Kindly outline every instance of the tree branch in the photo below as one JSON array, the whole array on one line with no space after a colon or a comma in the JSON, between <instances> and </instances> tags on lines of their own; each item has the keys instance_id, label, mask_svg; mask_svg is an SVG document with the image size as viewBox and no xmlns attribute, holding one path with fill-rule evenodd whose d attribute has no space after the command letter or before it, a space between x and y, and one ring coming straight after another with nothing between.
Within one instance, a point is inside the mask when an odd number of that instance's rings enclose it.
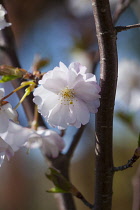
<instances>
[{"instance_id":1,"label":"tree branch","mask_svg":"<svg viewBox=\"0 0 140 210\"><path fill-rule=\"evenodd\" d=\"M74 152L80 140L86 126L84 125L82 125L78 130L74 136L74 137L70 146L66 154L69 158L72 158Z\"/></svg>"},{"instance_id":2,"label":"tree branch","mask_svg":"<svg viewBox=\"0 0 140 210\"><path fill-rule=\"evenodd\" d=\"M135 28L139 28L140 26L140 24L133 24L135 25L122 26L116 26L115 29L116 27L116 32L120 32L124 31Z\"/></svg>"},{"instance_id":3,"label":"tree branch","mask_svg":"<svg viewBox=\"0 0 140 210\"><path fill-rule=\"evenodd\" d=\"M133 166L134 163L139 159L140 155L140 147L139 147L135 150L134 154L130 160L128 160L127 164L117 167L114 167L113 170L115 172L124 170Z\"/></svg>"},{"instance_id":4,"label":"tree branch","mask_svg":"<svg viewBox=\"0 0 140 210\"><path fill-rule=\"evenodd\" d=\"M113 16L113 22L116 23L118 19L121 15L130 5L134 0L120 0L119 3L118 3Z\"/></svg>"},{"instance_id":5,"label":"tree branch","mask_svg":"<svg viewBox=\"0 0 140 210\"><path fill-rule=\"evenodd\" d=\"M14 35L12 31L11 27L6 27L6 28L2 30L2 38L4 42L4 43L0 48L3 52L7 54L11 65L15 67L21 68L21 66L16 52L16 48ZM34 116L34 104L32 100L33 98L32 94L30 94L23 102L22 104L28 120L30 123L33 120ZM12 80L12 84L14 88L16 88L20 85L21 81L18 79L13 81ZM22 88L21 90L17 92L18 97L21 98L22 98L23 94L24 94L24 90ZM39 125L41 126L45 126L45 125L44 121L43 121L41 116L39 114ZM4 5L4 4L3 0L0 0L0 4ZM7 18L7 19L9 23L8 16Z\"/></svg>"},{"instance_id":6,"label":"tree branch","mask_svg":"<svg viewBox=\"0 0 140 210\"><path fill-rule=\"evenodd\" d=\"M112 170L113 166L112 143L113 137L113 120L114 104L116 89L118 69L118 63L116 41L116 35L115 30L113 26L110 9L109 0L92 0L92 3L97 35L99 47L100 57L100 79L101 93L100 106L96 118L96 143L95 147L96 169L95 194L95 205L94 210L110 210L112 203L112 190L113 174Z\"/></svg>"}]
</instances>

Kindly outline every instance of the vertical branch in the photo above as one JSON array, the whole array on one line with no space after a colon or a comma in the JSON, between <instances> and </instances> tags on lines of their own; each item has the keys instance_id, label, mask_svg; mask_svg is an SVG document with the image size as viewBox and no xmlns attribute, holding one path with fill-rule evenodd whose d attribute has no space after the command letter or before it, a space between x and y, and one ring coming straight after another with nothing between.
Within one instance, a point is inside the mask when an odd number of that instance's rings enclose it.
<instances>
[{"instance_id":1,"label":"vertical branch","mask_svg":"<svg viewBox=\"0 0 140 210\"><path fill-rule=\"evenodd\" d=\"M15 67L21 68L20 64L16 51L16 47L14 35L12 30L11 27L7 27L1 31L2 34L3 44L0 48L5 53L6 53L9 59L11 65ZM33 98L32 94L30 94L23 102L22 104L28 120L29 121L31 122L33 120L34 114L34 104L32 100ZM13 81L12 80L12 84L14 88L16 88L20 85L21 81L18 79ZM45 126L44 122L43 121L41 116L39 114L39 119L38 121L40 126ZM24 90L22 88L21 90L17 92L18 97L21 98L22 98L23 94L24 94ZM4 5L4 1L2 0L0 0L0 4ZM9 19L8 22L10 22Z\"/></svg>"},{"instance_id":2,"label":"vertical branch","mask_svg":"<svg viewBox=\"0 0 140 210\"><path fill-rule=\"evenodd\" d=\"M116 35L115 30L112 23L112 19L110 9L109 0L92 0L93 9L97 35L99 47L100 57L100 78L101 94L100 107L97 114L96 119L96 144L95 148L96 164L96 172L95 195L95 210L110 210L112 203L112 190L113 174L112 170L113 164L112 145L113 135L113 117L115 94L116 90L118 62L117 56L116 39Z\"/></svg>"}]
</instances>

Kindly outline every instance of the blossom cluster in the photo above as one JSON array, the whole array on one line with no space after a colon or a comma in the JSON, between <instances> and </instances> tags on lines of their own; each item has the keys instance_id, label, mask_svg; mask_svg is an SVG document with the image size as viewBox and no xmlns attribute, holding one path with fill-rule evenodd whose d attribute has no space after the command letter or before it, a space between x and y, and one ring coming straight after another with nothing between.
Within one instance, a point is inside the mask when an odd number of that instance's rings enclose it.
<instances>
[{"instance_id":1,"label":"blossom cluster","mask_svg":"<svg viewBox=\"0 0 140 210\"><path fill-rule=\"evenodd\" d=\"M88 123L90 118L90 113L96 113L100 103L99 101L100 95L99 96L100 88L96 81L96 76L90 73L86 73L86 67L77 62L75 63L71 63L68 69L61 61L58 68L57 66L52 70L44 74L43 78L39 82L39 86L33 91L34 97L33 102L38 106L38 110L43 116L50 125L54 127L58 127L60 129L64 129L70 126L74 126L77 128ZM0 88L0 153L0 165L2 164L5 156L10 159L13 155L20 147L25 146L28 148L40 148L44 156L56 158L63 149L64 147L64 142L62 138L55 132L50 130L39 129L36 131L28 128L24 128L18 124L18 115L17 113L8 102L3 100L4 94L4 89Z\"/></svg>"},{"instance_id":2,"label":"blossom cluster","mask_svg":"<svg viewBox=\"0 0 140 210\"><path fill-rule=\"evenodd\" d=\"M98 84L97 84L95 75L90 73L86 73L87 68L79 63L78 62L72 63L67 68L64 63L60 62L58 67L56 67L45 74L39 81L39 86L35 89L33 93L34 97L33 102L38 106L38 110L41 114L52 127L56 127L60 129L65 129L69 126L74 126L78 128L88 123L90 118L90 113L96 113L100 103L99 101L100 95L99 96L100 88ZM56 158L63 149L65 145L63 140L61 136L57 133L51 130L41 128L36 131L30 128L26 128L21 126L18 121L18 113L12 107L10 103L4 100L9 96L4 97L4 89L0 87L0 166L1 166L5 157L9 160L14 154L18 150L23 146L29 149L32 148L40 148L43 155L49 157ZM5 17L6 11L0 3L0 31L6 27L12 24L6 22ZM37 85L33 82L33 88Z\"/></svg>"}]
</instances>

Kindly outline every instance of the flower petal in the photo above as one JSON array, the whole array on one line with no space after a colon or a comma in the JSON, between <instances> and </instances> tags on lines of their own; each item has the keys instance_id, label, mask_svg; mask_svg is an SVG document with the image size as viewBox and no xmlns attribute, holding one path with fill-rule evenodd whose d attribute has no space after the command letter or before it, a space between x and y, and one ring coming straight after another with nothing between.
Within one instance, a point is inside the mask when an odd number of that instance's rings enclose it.
<instances>
[{"instance_id":1,"label":"flower petal","mask_svg":"<svg viewBox=\"0 0 140 210\"><path fill-rule=\"evenodd\" d=\"M8 128L9 122L9 120L7 114L1 110L0 111L0 133L6 132Z\"/></svg>"}]
</instances>

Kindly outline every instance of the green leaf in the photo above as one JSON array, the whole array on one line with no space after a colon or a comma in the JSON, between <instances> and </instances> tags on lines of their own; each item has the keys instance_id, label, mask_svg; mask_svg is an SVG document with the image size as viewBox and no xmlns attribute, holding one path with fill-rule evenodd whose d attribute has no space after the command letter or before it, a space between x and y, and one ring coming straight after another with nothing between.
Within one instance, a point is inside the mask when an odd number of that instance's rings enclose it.
<instances>
[{"instance_id":1,"label":"green leaf","mask_svg":"<svg viewBox=\"0 0 140 210\"><path fill-rule=\"evenodd\" d=\"M6 65L0 65L0 76L7 76L5 75L10 76L15 76L19 78L20 78L27 74L27 71L23 69L10 66Z\"/></svg>"},{"instance_id":2,"label":"green leaf","mask_svg":"<svg viewBox=\"0 0 140 210\"><path fill-rule=\"evenodd\" d=\"M68 192L60 188L56 187L55 187L53 188L52 188L48 190L47 191L47 192L52 193L66 193Z\"/></svg>"},{"instance_id":3,"label":"green leaf","mask_svg":"<svg viewBox=\"0 0 140 210\"><path fill-rule=\"evenodd\" d=\"M18 76L8 75L10 76L6 75L4 77L3 75L0 81L0 83L8 82L9 81L19 78Z\"/></svg>"},{"instance_id":4,"label":"green leaf","mask_svg":"<svg viewBox=\"0 0 140 210\"><path fill-rule=\"evenodd\" d=\"M75 196L79 195L79 192L73 184L68 180L57 170L53 168L49 168L47 175L46 173L47 178L53 182L55 186L55 188L53 188L52 187L51 192L55 192L56 191L62 193L70 193ZM50 192L50 191L51 190L47 191Z\"/></svg>"}]
</instances>

